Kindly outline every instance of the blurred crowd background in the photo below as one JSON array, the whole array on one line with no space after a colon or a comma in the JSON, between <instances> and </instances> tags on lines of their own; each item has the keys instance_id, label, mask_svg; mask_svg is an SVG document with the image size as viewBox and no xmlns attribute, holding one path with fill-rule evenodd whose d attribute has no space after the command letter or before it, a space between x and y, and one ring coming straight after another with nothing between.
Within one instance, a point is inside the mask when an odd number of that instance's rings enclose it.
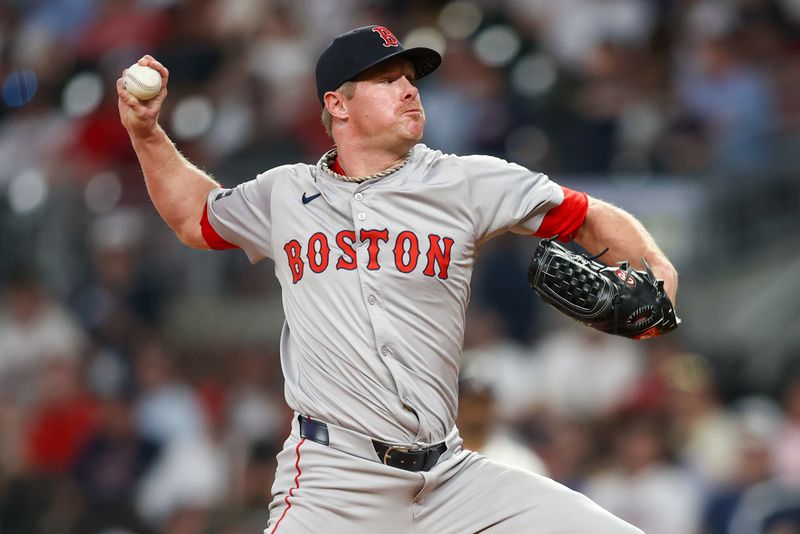
<instances>
[{"instance_id":1,"label":"blurred crowd background","mask_svg":"<svg viewBox=\"0 0 800 534\"><path fill-rule=\"evenodd\" d=\"M496 239L484 248L475 276L467 331L460 426L468 447L566 483L651 534L788 534L800 532L800 184L800 0L337 0L1 0L0 16L0 533L252 533L265 528L275 456L289 430L277 350L281 321L280 290L267 261L251 267L239 251L201 253L184 248L155 215L117 111L114 84L124 68L149 52L170 68L170 93L160 120L186 156L230 187L280 163L315 162L330 145L320 124L312 74L318 53L337 33L365 24L386 24L408 46L423 44L443 52L443 67L420 85L429 120L424 143L447 152L494 154L544 172L559 182L617 203L643 219L683 274L677 307L685 323L676 333L659 340L632 343L573 325L542 306L526 286L525 268L536 241L515 236Z\"/></svg>"}]
</instances>

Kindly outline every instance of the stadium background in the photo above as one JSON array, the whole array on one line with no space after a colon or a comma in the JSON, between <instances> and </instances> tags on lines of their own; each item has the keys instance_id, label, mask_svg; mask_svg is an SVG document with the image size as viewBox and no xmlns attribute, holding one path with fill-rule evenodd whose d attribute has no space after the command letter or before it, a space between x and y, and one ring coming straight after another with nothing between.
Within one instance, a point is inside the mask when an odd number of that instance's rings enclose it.
<instances>
[{"instance_id":1,"label":"stadium background","mask_svg":"<svg viewBox=\"0 0 800 534\"><path fill-rule=\"evenodd\" d=\"M282 320L279 288L267 261L252 268L240 252L203 253L183 248L153 211L117 111L114 83L124 67L149 52L171 69L170 92L160 120L186 156L230 187L264 169L294 161L314 162L329 145L320 125L313 79L315 56L332 36L346 29L376 22L389 26L407 45L424 44L444 52L444 67L420 85L429 120L424 142L445 152L495 154L547 173L557 181L615 202L643 219L683 274L677 303L684 327L664 339L639 343L598 336L545 310L525 285L525 267L536 242L517 237L497 239L485 248L474 277L467 343L463 430L469 444L544 473L582 491L651 534L800 533L800 181L800 2L792 0L505 0L494 1L6 0L0 3L0 402L0 533L259 532L264 526L274 460L291 416L283 405L277 341Z\"/></svg>"}]
</instances>

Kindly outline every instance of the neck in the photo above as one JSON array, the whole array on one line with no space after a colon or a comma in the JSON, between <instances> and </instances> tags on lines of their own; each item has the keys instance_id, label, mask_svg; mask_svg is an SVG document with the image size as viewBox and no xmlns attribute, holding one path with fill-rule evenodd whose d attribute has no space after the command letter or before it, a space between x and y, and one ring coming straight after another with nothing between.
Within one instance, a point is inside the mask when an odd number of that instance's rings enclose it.
<instances>
[{"instance_id":1,"label":"neck","mask_svg":"<svg viewBox=\"0 0 800 534\"><path fill-rule=\"evenodd\" d=\"M337 143L338 162L348 176L356 177L373 175L400 163L407 155L413 144L402 143L395 147L388 147L378 148L346 143Z\"/></svg>"}]
</instances>

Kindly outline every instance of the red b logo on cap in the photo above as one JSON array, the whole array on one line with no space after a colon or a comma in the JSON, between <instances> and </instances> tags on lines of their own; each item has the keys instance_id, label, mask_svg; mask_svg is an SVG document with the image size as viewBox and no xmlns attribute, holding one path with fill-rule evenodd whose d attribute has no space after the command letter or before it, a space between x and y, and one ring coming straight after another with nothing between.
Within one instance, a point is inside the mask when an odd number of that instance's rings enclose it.
<instances>
[{"instance_id":1,"label":"red b logo on cap","mask_svg":"<svg viewBox=\"0 0 800 534\"><path fill-rule=\"evenodd\" d=\"M399 46L399 41L388 28L381 26L377 26L372 29L372 31L378 33L384 42L383 47L395 47Z\"/></svg>"}]
</instances>

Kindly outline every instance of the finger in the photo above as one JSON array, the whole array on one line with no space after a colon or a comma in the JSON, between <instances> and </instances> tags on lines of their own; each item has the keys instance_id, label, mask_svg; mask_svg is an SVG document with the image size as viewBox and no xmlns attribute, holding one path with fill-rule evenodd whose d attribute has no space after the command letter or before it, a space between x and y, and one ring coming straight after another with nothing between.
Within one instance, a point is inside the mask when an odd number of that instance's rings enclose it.
<instances>
[{"instance_id":1,"label":"finger","mask_svg":"<svg viewBox=\"0 0 800 534\"><path fill-rule=\"evenodd\" d=\"M152 102L154 107L160 108L163 102L167 98L168 91L166 87L162 86L162 88L159 94L149 102Z\"/></svg>"},{"instance_id":2,"label":"finger","mask_svg":"<svg viewBox=\"0 0 800 534\"><path fill-rule=\"evenodd\" d=\"M161 74L162 80L162 86L168 82L169 76L169 72L167 68L161 63L153 58L149 56L144 56L151 59L148 60L146 65L156 70Z\"/></svg>"},{"instance_id":3,"label":"finger","mask_svg":"<svg viewBox=\"0 0 800 534\"><path fill-rule=\"evenodd\" d=\"M121 78L117 80L116 86L119 99L128 106L134 108L137 104L139 100L134 97L129 93L125 87L124 80Z\"/></svg>"},{"instance_id":4,"label":"finger","mask_svg":"<svg viewBox=\"0 0 800 534\"><path fill-rule=\"evenodd\" d=\"M153 99L148 101L141 101L127 90L125 86L124 79L121 78L117 80L117 91L120 98L124 103L133 108L137 113L142 114L148 109L154 107L153 104L157 99ZM167 91L162 90L162 95Z\"/></svg>"},{"instance_id":5,"label":"finger","mask_svg":"<svg viewBox=\"0 0 800 534\"><path fill-rule=\"evenodd\" d=\"M144 56L139 60L139 64L152 67L152 68L163 67L163 65L156 59L152 56L148 54Z\"/></svg>"},{"instance_id":6,"label":"finger","mask_svg":"<svg viewBox=\"0 0 800 534\"><path fill-rule=\"evenodd\" d=\"M137 62L139 65L146 66L159 70L164 69L163 65L151 55L147 54L140 58Z\"/></svg>"},{"instance_id":7,"label":"finger","mask_svg":"<svg viewBox=\"0 0 800 534\"><path fill-rule=\"evenodd\" d=\"M125 101L133 96L126 90L125 83L123 78L119 78L116 83L117 92L120 98Z\"/></svg>"},{"instance_id":8,"label":"finger","mask_svg":"<svg viewBox=\"0 0 800 534\"><path fill-rule=\"evenodd\" d=\"M146 108L139 99L130 94L124 87L124 86L120 89L118 89L119 99L128 106L134 110L134 112L141 115L145 113Z\"/></svg>"}]
</instances>

